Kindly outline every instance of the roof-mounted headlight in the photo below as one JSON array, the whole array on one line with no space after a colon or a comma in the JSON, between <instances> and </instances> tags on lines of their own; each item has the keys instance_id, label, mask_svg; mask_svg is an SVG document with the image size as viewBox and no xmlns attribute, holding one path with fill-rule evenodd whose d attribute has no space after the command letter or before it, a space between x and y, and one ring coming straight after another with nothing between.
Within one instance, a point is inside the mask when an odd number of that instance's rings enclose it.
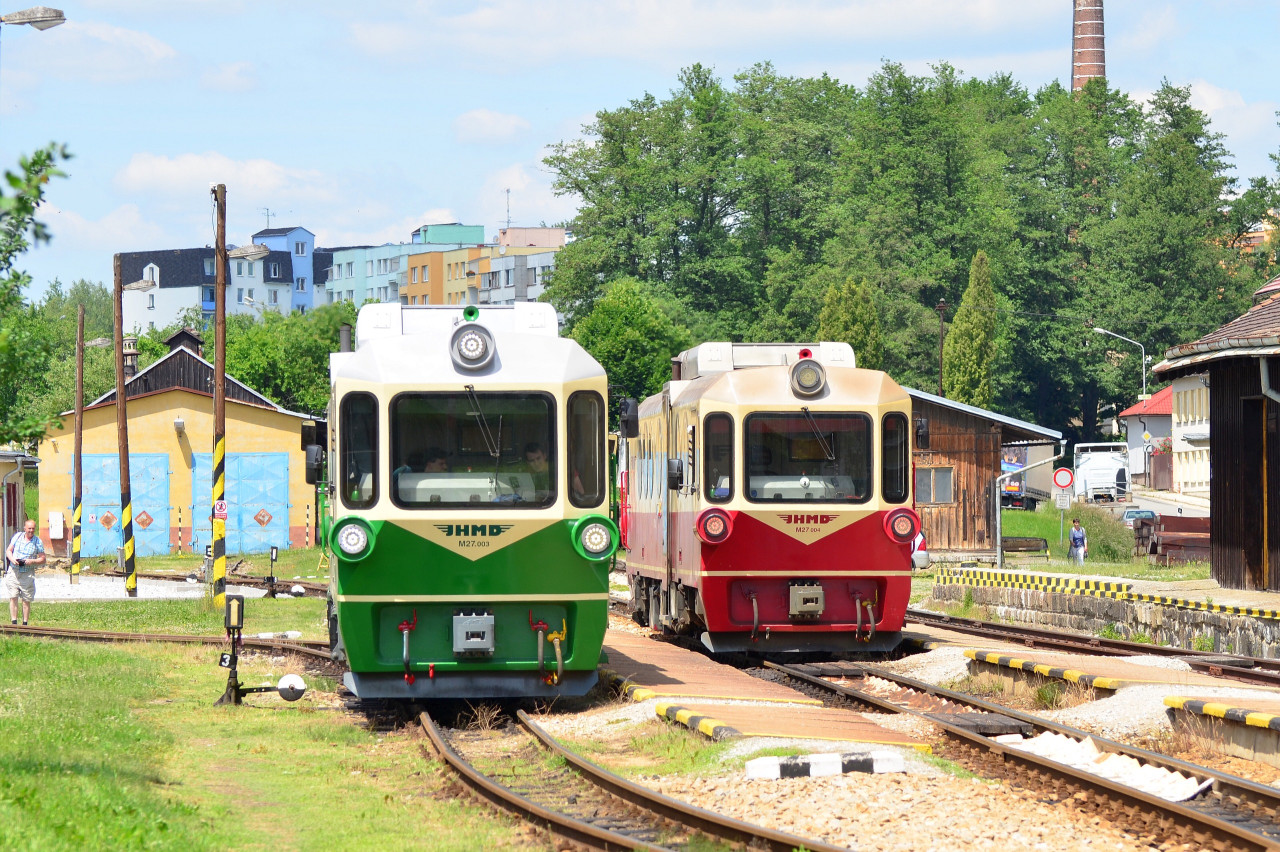
<instances>
[{"instance_id":1,"label":"roof-mounted headlight","mask_svg":"<svg viewBox=\"0 0 1280 852\"><path fill-rule=\"evenodd\" d=\"M791 369L790 380L792 391L800 396L809 397L817 396L824 388L826 383L825 371L821 364L810 358L806 358L797 362Z\"/></svg>"},{"instance_id":2,"label":"roof-mounted headlight","mask_svg":"<svg viewBox=\"0 0 1280 852\"><path fill-rule=\"evenodd\" d=\"M461 326L453 333L450 343L450 355L456 366L464 370L475 371L487 367L492 361L496 353L495 343L491 333L484 327L477 324L469 323Z\"/></svg>"}]
</instances>

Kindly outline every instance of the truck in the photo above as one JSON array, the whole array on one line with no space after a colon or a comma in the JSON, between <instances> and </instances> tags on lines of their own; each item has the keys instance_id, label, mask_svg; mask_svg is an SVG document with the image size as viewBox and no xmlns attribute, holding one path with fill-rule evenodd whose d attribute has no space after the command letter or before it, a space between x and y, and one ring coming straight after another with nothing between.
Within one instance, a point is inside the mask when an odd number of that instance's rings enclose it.
<instances>
[{"instance_id":1,"label":"truck","mask_svg":"<svg viewBox=\"0 0 1280 852\"><path fill-rule=\"evenodd\" d=\"M1083 443L1075 445L1074 497L1078 500L1093 502L1124 502L1130 498L1130 474L1128 462L1128 446L1124 443Z\"/></svg>"},{"instance_id":2,"label":"truck","mask_svg":"<svg viewBox=\"0 0 1280 852\"><path fill-rule=\"evenodd\" d=\"M1023 444L1004 445L1001 450L1001 474L1015 473L1003 481L1001 488L1001 508L1023 509L1034 512L1038 503L1050 501L1051 495L1046 491L1035 487L1027 481L1029 477L1018 472L1028 464L1029 445Z\"/></svg>"}]
</instances>

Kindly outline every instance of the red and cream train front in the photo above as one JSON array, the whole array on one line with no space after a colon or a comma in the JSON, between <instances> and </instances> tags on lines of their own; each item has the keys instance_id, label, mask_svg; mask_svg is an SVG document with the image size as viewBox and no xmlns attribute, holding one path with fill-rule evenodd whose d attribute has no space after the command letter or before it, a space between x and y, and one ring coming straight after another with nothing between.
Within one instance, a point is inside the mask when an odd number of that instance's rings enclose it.
<instances>
[{"instance_id":1,"label":"red and cream train front","mask_svg":"<svg viewBox=\"0 0 1280 852\"><path fill-rule=\"evenodd\" d=\"M882 372L858 369L848 344L749 344L705 343L676 358L671 383L639 405L634 427L624 414L624 511L627 569L637 615L653 626L699 633L713 652L886 651L898 643L910 590L911 548L921 522L911 507L911 403L907 392Z\"/></svg>"}]
</instances>

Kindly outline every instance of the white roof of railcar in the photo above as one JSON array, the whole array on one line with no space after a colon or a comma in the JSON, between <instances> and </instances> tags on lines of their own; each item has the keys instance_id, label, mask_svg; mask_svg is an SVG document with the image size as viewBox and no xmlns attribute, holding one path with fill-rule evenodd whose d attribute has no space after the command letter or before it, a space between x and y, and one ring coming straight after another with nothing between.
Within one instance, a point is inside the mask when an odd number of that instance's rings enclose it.
<instances>
[{"instance_id":1,"label":"white roof of railcar","mask_svg":"<svg viewBox=\"0 0 1280 852\"><path fill-rule=\"evenodd\" d=\"M362 307L357 321L356 352L330 354L331 378L395 385L462 387L466 383L535 386L566 383L604 375L602 366L573 339L559 337L555 313L551 305L542 303L518 303L508 306L481 306L475 323L488 329L494 337L496 353L491 365L479 371L461 370L450 356L449 345L455 328L466 323L462 306L407 306L392 304L375 304Z\"/></svg>"},{"instance_id":2,"label":"white roof of railcar","mask_svg":"<svg viewBox=\"0 0 1280 852\"><path fill-rule=\"evenodd\" d=\"M856 367L855 356L851 345L842 342L794 343L749 343L707 342L682 352L674 358L681 363L680 379L687 381L710 374L761 366L787 366L799 360L801 350L808 349L811 358L826 366Z\"/></svg>"}]
</instances>

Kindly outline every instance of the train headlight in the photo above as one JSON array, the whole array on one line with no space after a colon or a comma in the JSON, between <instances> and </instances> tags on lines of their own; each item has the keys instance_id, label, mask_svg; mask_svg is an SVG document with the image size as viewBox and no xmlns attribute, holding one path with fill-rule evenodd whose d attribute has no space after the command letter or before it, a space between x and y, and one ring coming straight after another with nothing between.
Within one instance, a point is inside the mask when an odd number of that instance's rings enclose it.
<instances>
[{"instance_id":1,"label":"train headlight","mask_svg":"<svg viewBox=\"0 0 1280 852\"><path fill-rule=\"evenodd\" d=\"M730 517L724 510L714 508L703 511L698 517L695 526L697 533L702 540L709 544L718 544L728 538L732 531L732 523Z\"/></svg>"},{"instance_id":2,"label":"train headlight","mask_svg":"<svg viewBox=\"0 0 1280 852\"><path fill-rule=\"evenodd\" d=\"M459 327L452 336L450 343L450 355L456 366L469 371L476 371L488 366L492 361L496 352L494 340L487 328L477 324L466 324Z\"/></svg>"},{"instance_id":3,"label":"train headlight","mask_svg":"<svg viewBox=\"0 0 1280 852\"><path fill-rule=\"evenodd\" d=\"M825 371L821 364L814 360L806 358L797 362L791 370L791 385L793 392L800 396L811 397L817 395L824 389L826 382Z\"/></svg>"},{"instance_id":4,"label":"train headlight","mask_svg":"<svg viewBox=\"0 0 1280 852\"><path fill-rule=\"evenodd\" d=\"M884 521L884 529L887 536L900 543L909 543L915 539L921 528L921 523L919 517L912 509L900 508L892 511L887 514Z\"/></svg>"},{"instance_id":5,"label":"train headlight","mask_svg":"<svg viewBox=\"0 0 1280 852\"><path fill-rule=\"evenodd\" d=\"M591 515L582 518L575 522L571 531L571 539L576 552L581 556L592 561L601 561L610 558L617 549L620 536L617 527L611 519L597 515Z\"/></svg>"},{"instance_id":6,"label":"train headlight","mask_svg":"<svg viewBox=\"0 0 1280 852\"><path fill-rule=\"evenodd\" d=\"M351 561L358 561L366 557L373 549L375 538L372 530L364 521L357 519L343 519L334 524L332 535L332 545L347 559Z\"/></svg>"}]
</instances>

